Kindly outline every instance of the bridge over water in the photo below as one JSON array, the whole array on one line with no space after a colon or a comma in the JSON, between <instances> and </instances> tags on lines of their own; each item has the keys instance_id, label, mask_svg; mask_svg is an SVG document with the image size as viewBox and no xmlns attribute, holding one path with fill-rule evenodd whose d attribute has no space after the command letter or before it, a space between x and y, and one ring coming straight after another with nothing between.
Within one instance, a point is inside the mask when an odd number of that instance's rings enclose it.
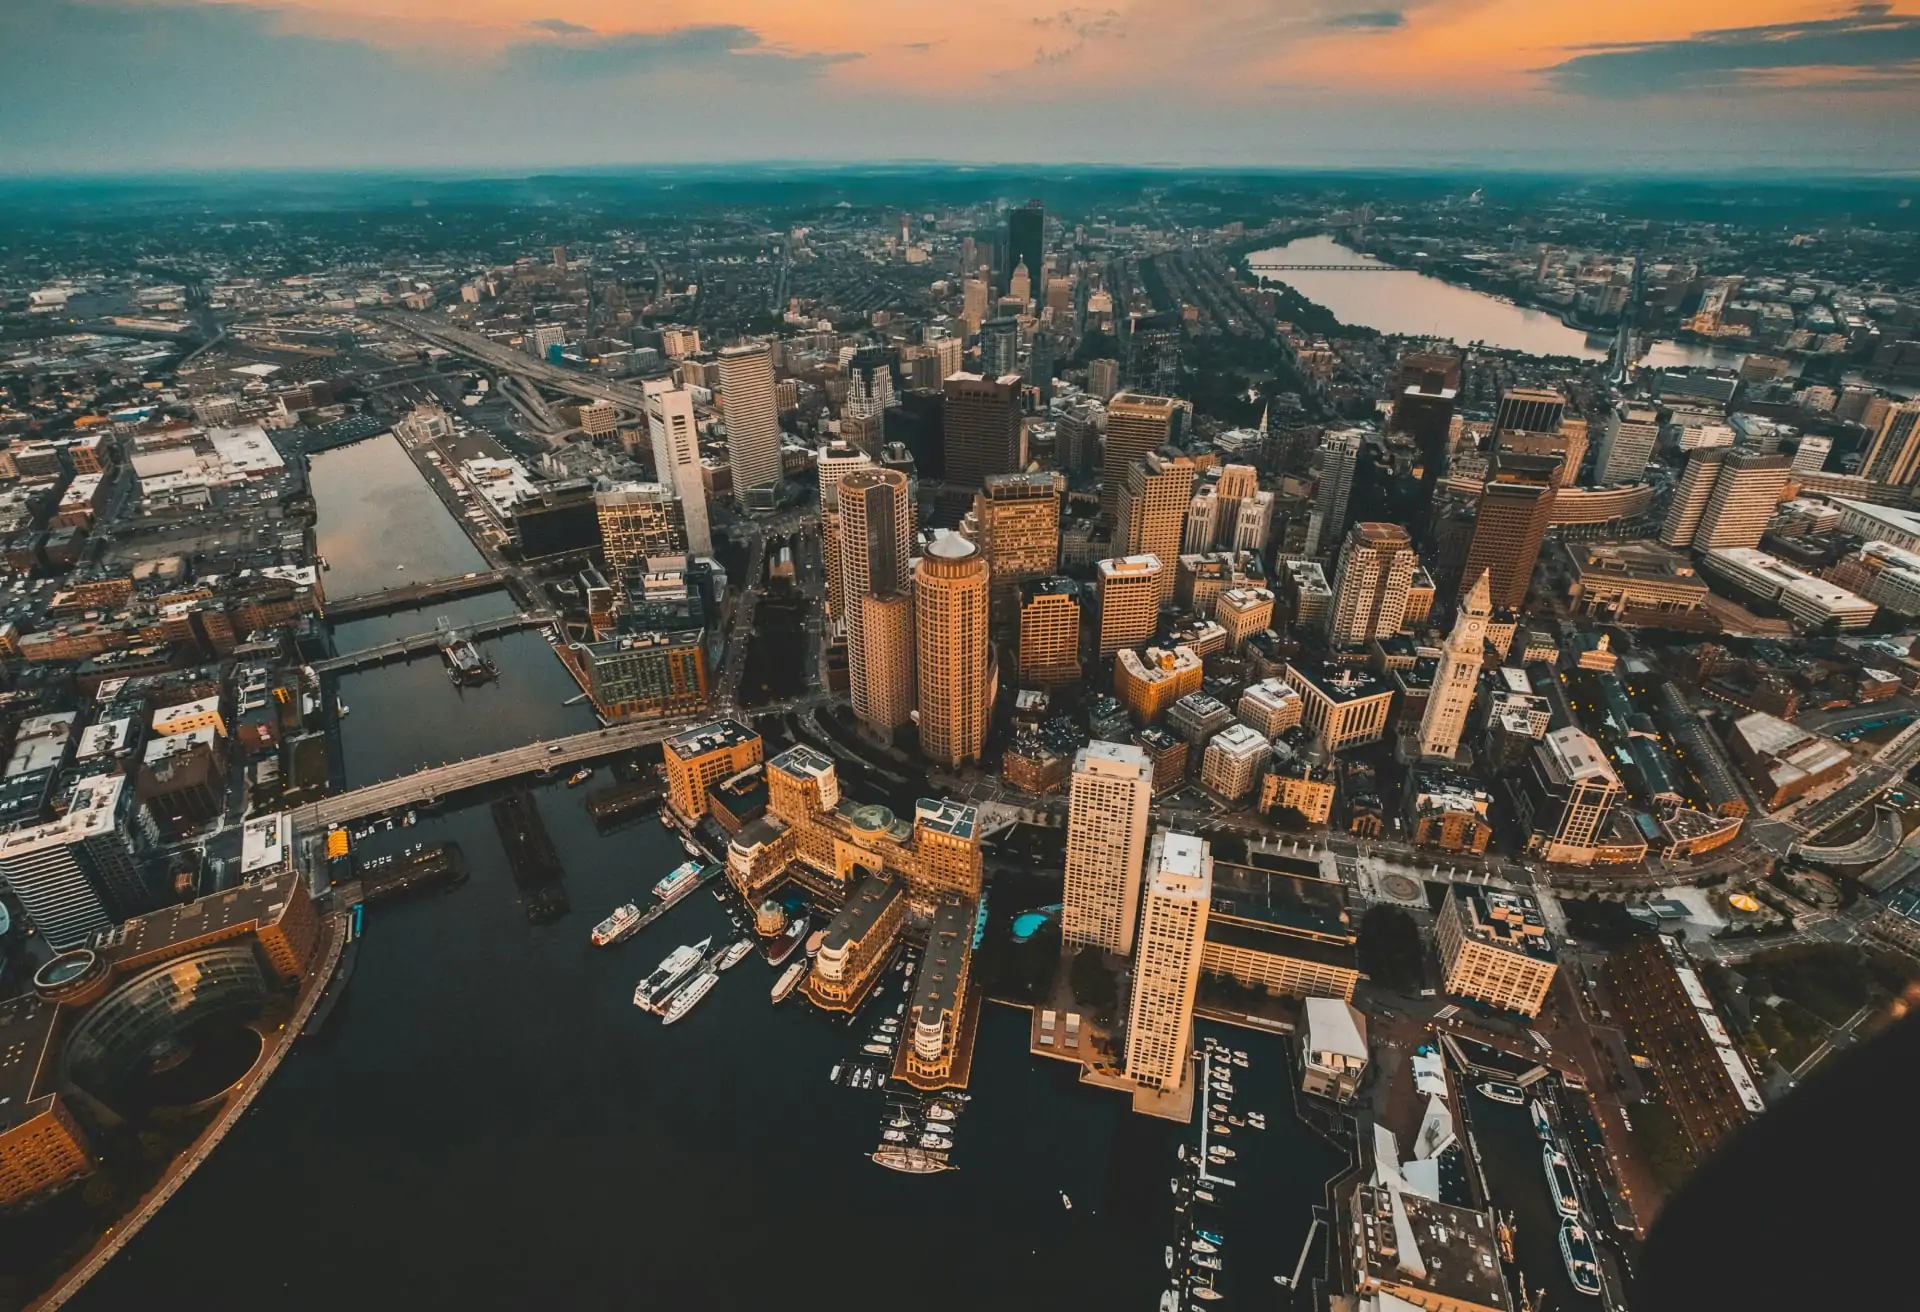
<instances>
[{"instance_id":1,"label":"bridge over water","mask_svg":"<svg viewBox=\"0 0 1920 1312\"><path fill-rule=\"evenodd\" d=\"M1330 264L1300 263L1256 263L1250 262L1248 266L1251 271L1258 273L1289 271L1335 272L1388 272L1403 271L1399 267L1383 263L1352 263Z\"/></svg>"},{"instance_id":2,"label":"bridge over water","mask_svg":"<svg viewBox=\"0 0 1920 1312\"><path fill-rule=\"evenodd\" d=\"M442 634L438 630L404 637L314 662L310 666L317 674L337 673L405 657L436 648ZM456 631L469 638L476 639L504 634L526 628L558 623L560 616L553 611L538 611L460 625Z\"/></svg>"},{"instance_id":3,"label":"bridge over water","mask_svg":"<svg viewBox=\"0 0 1920 1312\"><path fill-rule=\"evenodd\" d=\"M407 609L499 588L507 583L507 575L499 571L480 571L453 578L425 581L329 600L326 605L326 619L336 622L394 610Z\"/></svg>"}]
</instances>

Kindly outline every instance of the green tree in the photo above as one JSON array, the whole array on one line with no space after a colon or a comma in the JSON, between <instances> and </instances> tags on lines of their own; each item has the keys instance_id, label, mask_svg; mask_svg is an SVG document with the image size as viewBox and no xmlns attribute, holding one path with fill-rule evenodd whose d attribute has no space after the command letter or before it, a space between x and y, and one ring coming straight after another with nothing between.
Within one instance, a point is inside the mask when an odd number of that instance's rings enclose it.
<instances>
[{"instance_id":1,"label":"green tree","mask_svg":"<svg viewBox=\"0 0 1920 1312\"><path fill-rule=\"evenodd\" d=\"M1427 949L1418 926L1408 912L1395 906L1375 905L1363 915L1359 928L1357 945L1360 969L1378 986L1399 992L1414 992L1425 986Z\"/></svg>"}]
</instances>

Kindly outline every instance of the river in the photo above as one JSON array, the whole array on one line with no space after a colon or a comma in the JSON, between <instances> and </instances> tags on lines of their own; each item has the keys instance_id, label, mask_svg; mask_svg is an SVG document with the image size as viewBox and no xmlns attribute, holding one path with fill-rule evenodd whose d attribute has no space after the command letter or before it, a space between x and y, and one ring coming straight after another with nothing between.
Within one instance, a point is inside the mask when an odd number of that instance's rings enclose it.
<instances>
[{"instance_id":1,"label":"river","mask_svg":"<svg viewBox=\"0 0 1920 1312\"><path fill-rule=\"evenodd\" d=\"M414 583L448 578L488 568L485 559L423 479L397 438L389 434L314 456L310 463L310 480L318 511L316 534L318 550L330 566L324 583L330 596L343 597Z\"/></svg>"},{"instance_id":2,"label":"river","mask_svg":"<svg viewBox=\"0 0 1920 1312\"><path fill-rule=\"evenodd\" d=\"M633 984L676 944L733 932L721 903L698 892L634 941L607 951L588 945L590 925L619 902L638 898L684 854L652 817L602 835L583 811L588 793L552 780L536 796L565 870L571 914L546 928L528 925L487 807L475 804L362 840L363 858L419 841L458 841L473 873L459 889L369 909L355 976L322 1036L301 1040L247 1115L178 1194L71 1305L84 1312L178 1306L304 1309L503 1306L749 1308L827 1300L849 1307L1150 1308L1168 1281L1162 1253L1176 1235L1169 1181L1189 1128L1131 1114L1124 1097L1079 1085L1074 1067L1029 1056L1025 1010L988 1004L982 1017L967 1107L956 1125L955 1172L912 1178L873 1165L884 1098L829 1083L829 1070L854 1059L876 1019L903 999L892 986L857 1029L832 1023L796 998L771 1006L772 969L754 957L734 969L686 1021L669 1029L631 1006ZM503 671L499 684L456 691L434 659L382 666L341 679L347 782L388 778L420 764L583 728L584 708L560 705L572 685L535 632L488 643ZM1273 1275L1290 1271L1339 1156L1292 1115L1291 1057L1280 1039L1207 1025L1204 1032L1249 1052L1234 1111L1265 1110L1270 1128L1238 1132L1233 1188L1201 1223L1228 1238L1221 1290L1276 1307ZM419 478L395 447L373 476L345 480L351 497L374 504L415 505L404 483ZM420 612L343 625L347 647L419 625ZM394 562L391 538L332 546L375 576ZM434 608L458 622L486 617L498 600L485 595Z\"/></svg>"}]
</instances>

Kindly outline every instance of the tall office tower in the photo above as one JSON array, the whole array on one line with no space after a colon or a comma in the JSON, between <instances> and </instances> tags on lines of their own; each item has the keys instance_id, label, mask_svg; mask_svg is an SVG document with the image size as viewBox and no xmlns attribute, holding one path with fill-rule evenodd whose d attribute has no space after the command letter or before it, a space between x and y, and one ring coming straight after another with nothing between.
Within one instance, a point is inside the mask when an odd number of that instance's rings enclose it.
<instances>
[{"instance_id":1,"label":"tall office tower","mask_svg":"<svg viewBox=\"0 0 1920 1312\"><path fill-rule=\"evenodd\" d=\"M1091 947L1124 956L1133 950L1153 785L1153 764L1140 746L1097 740L1076 752L1069 786L1061 930L1065 945Z\"/></svg>"},{"instance_id":2,"label":"tall office tower","mask_svg":"<svg viewBox=\"0 0 1920 1312\"><path fill-rule=\"evenodd\" d=\"M1791 465L1784 455L1736 450L1721 462L1712 492L1692 540L1693 550L1704 551L1720 548L1756 548L1778 505Z\"/></svg>"},{"instance_id":3,"label":"tall office tower","mask_svg":"<svg viewBox=\"0 0 1920 1312\"><path fill-rule=\"evenodd\" d=\"M1016 265L1009 279L1007 299L1024 304L1032 300L1033 286L1032 276L1026 264L1022 262Z\"/></svg>"},{"instance_id":4,"label":"tall office tower","mask_svg":"<svg viewBox=\"0 0 1920 1312\"><path fill-rule=\"evenodd\" d=\"M685 555L689 549L682 505L666 486L659 483L627 482L617 484L603 479L593 494L603 551L610 578L617 580L632 561L649 557Z\"/></svg>"},{"instance_id":5,"label":"tall office tower","mask_svg":"<svg viewBox=\"0 0 1920 1312\"><path fill-rule=\"evenodd\" d=\"M1181 555L1195 555L1211 552L1218 536L1218 528L1223 502L1213 485L1203 483L1193 495L1187 508L1181 550Z\"/></svg>"},{"instance_id":6,"label":"tall office tower","mask_svg":"<svg viewBox=\"0 0 1920 1312\"><path fill-rule=\"evenodd\" d=\"M1348 506L1357 467L1366 437L1364 430L1350 429L1326 435L1320 449L1320 473L1315 505L1310 517L1305 549L1305 555L1317 555L1327 549L1345 533Z\"/></svg>"},{"instance_id":7,"label":"tall office tower","mask_svg":"<svg viewBox=\"0 0 1920 1312\"><path fill-rule=\"evenodd\" d=\"M1362 645L1374 639L1398 633L1404 620L1413 574L1418 562L1408 534L1397 523L1365 522L1354 525L1342 550L1335 575L1333 604L1328 616L1327 637L1333 647Z\"/></svg>"},{"instance_id":8,"label":"tall office tower","mask_svg":"<svg viewBox=\"0 0 1920 1312\"><path fill-rule=\"evenodd\" d=\"M1503 394L1497 406L1490 436L1496 448L1502 435L1511 429L1535 433L1553 433L1559 430L1565 412L1566 398L1557 390L1534 388L1510 388Z\"/></svg>"},{"instance_id":9,"label":"tall office tower","mask_svg":"<svg viewBox=\"0 0 1920 1312\"><path fill-rule=\"evenodd\" d=\"M1704 514L1722 463L1729 453L1729 448L1715 447L1696 450L1691 455L1671 499L1659 536L1660 543L1675 548L1686 548L1691 542Z\"/></svg>"},{"instance_id":10,"label":"tall office tower","mask_svg":"<svg viewBox=\"0 0 1920 1312\"><path fill-rule=\"evenodd\" d=\"M1096 566L1100 613L1097 654L1105 658L1124 648L1140 646L1153 637L1157 626L1162 584L1163 564L1157 556L1144 555L1100 560Z\"/></svg>"},{"instance_id":11,"label":"tall office tower","mask_svg":"<svg viewBox=\"0 0 1920 1312\"><path fill-rule=\"evenodd\" d=\"M696 556L711 556L713 551L692 394L663 378L644 383L644 402L657 481L668 486L681 505L686 528L688 552Z\"/></svg>"},{"instance_id":12,"label":"tall office tower","mask_svg":"<svg viewBox=\"0 0 1920 1312\"><path fill-rule=\"evenodd\" d=\"M1475 700L1478 676L1482 665L1491 610L1490 577L1483 571L1469 589L1445 644L1420 725L1421 756L1454 759L1462 731Z\"/></svg>"},{"instance_id":13,"label":"tall office tower","mask_svg":"<svg viewBox=\"0 0 1920 1312\"><path fill-rule=\"evenodd\" d=\"M944 335L931 338L924 345L932 352L937 363L938 371L936 378L929 386L937 390L946 377L960 371L964 361L964 341L960 336Z\"/></svg>"},{"instance_id":14,"label":"tall office tower","mask_svg":"<svg viewBox=\"0 0 1920 1312\"><path fill-rule=\"evenodd\" d=\"M1098 400L1105 402L1112 398L1118 390L1118 362L1112 359L1099 358L1089 361L1087 392Z\"/></svg>"},{"instance_id":15,"label":"tall office tower","mask_svg":"<svg viewBox=\"0 0 1920 1312\"><path fill-rule=\"evenodd\" d=\"M1183 519L1191 494L1196 470L1191 460L1182 454L1150 453L1130 465L1119 500L1113 547L1127 556L1152 555L1164 562L1176 560L1181 553ZM1161 571L1159 600L1164 602L1172 595L1172 570Z\"/></svg>"},{"instance_id":16,"label":"tall office tower","mask_svg":"<svg viewBox=\"0 0 1920 1312\"><path fill-rule=\"evenodd\" d=\"M1044 207L1038 199L1031 199L1023 205L1010 211L1008 217L1006 266L1009 276L1006 286L1010 289L1013 271L1023 264L1032 279L1043 278L1045 266L1044 245Z\"/></svg>"},{"instance_id":17,"label":"tall office tower","mask_svg":"<svg viewBox=\"0 0 1920 1312\"><path fill-rule=\"evenodd\" d=\"M918 734L924 756L951 769L979 758L995 693L988 625L989 565L976 546L957 533L941 531L919 559L914 578L914 604L918 691Z\"/></svg>"},{"instance_id":18,"label":"tall office tower","mask_svg":"<svg viewBox=\"0 0 1920 1312\"><path fill-rule=\"evenodd\" d=\"M1126 336L1125 376L1128 387L1170 395L1178 390L1180 375L1180 350L1183 328L1179 315L1170 312L1132 316Z\"/></svg>"},{"instance_id":19,"label":"tall office tower","mask_svg":"<svg viewBox=\"0 0 1920 1312\"><path fill-rule=\"evenodd\" d=\"M843 442L834 442L820 448L816 457L821 532L827 579L827 613L830 618L838 618L844 613L844 596L839 545L838 503L839 483L842 476L855 470L872 467L873 461L866 451Z\"/></svg>"},{"instance_id":20,"label":"tall office tower","mask_svg":"<svg viewBox=\"0 0 1920 1312\"><path fill-rule=\"evenodd\" d=\"M1055 354L1055 344L1052 332L1045 328L1039 328L1033 333L1029 347L1029 361L1026 373L1027 383L1037 389L1039 396L1039 405L1043 409L1051 403L1053 392L1053 377Z\"/></svg>"},{"instance_id":21,"label":"tall office tower","mask_svg":"<svg viewBox=\"0 0 1920 1312\"><path fill-rule=\"evenodd\" d=\"M1622 404L1615 407L1607 418L1595 459L1594 486L1642 482L1660 433L1659 411L1649 406Z\"/></svg>"},{"instance_id":22,"label":"tall office tower","mask_svg":"<svg viewBox=\"0 0 1920 1312\"><path fill-rule=\"evenodd\" d=\"M980 331L979 338L981 373L988 378L997 378L1020 373L1019 361L1020 329L1019 321L1012 317L998 317L986 321Z\"/></svg>"},{"instance_id":23,"label":"tall office tower","mask_svg":"<svg viewBox=\"0 0 1920 1312\"><path fill-rule=\"evenodd\" d=\"M1443 382L1444 375L1437 372L1430 374L1417 372L1416 380L1405 384L1395 396L1390 431L1406 434L1415 441L1419 454L1421 470L1421 505L1432 505L1438 481L1445 474L1458 389ZM1403 360L1402 377L1409 372ZM1454 377L1458 376L1457 359L1454 363Z\"/></svg>"},{"instance_id":24,"label":"tall office tower","mask_svg":"<svg viewBox=\"0 0 1920 1312\"><path fill-rule=\"evenodd\" d=\"M724 349L719 353L720 387L728 435L729 457L734 495L744 507L771 506L781 483L782 471L779 424L771 353L766 345L742 345Z\"/></svg>"},{"instance_id":25,"label":"tall office tower","mask_svg":"<svg viewBox=\"0 0 1920 1312\"><path fill-rule=\"evenodd\" d=\"M131 845L134 782L122 774L105 774L82 780L74 789L68 811L58 819L0 835L0 875L49 947L61 951L86 944L98 931L151 908L151 898L141 882Z\"/></svg>"},{"instance_id":26,"label":"tall office tower","mask_svg":"<svg viewBox=\"0 0 1920 1312\"><path fill-rule=\"evenodd\" d=\"M895 470L857 469L841 476L838 497L841 590L846 617L850 691L854 710L865 722L890 731L903 722L913 675L909 651L898 639L899 615L892 606L875 613L873 625L868 624L871 599L905 595L913 532L906 479Z\"/></svg>"},{"instance_id":27,"label":"tall office tower","mask_svg":"<svg viewBox=\"0 0 1920 1312\"><path fill-rule=\"evenodd\" d=\"M1797 473L1821 473L1831 450L1832 442L1830 438L1813 435L1802 435L1792 457L1792 472Z\"/></svg>"},{"instance_id":28,"label":"tall office tower","mask_svg":"<svg viewBox=\"0 0 1920 1312\"><path fill-rule=\"evenodd\" d=\"M1011 630L1017 620L1021 586L1029 580L1052 575L1058 567L1060 508L1066 484L1064 476L1054 471L989 476L975 498L972 518L974 536L991 569L991 619L996 630Z\"/></svg>"},{"instance_id":29,"label":"tall office tower","mask_svg":"<svg viewBox=\"0 0 1920 1312\"><path fill-rule=\"evenodd\" d=\"M1025 465L1025 437L1021 414L1021 380L1017 374L992 377L957 372L944 381L945 480L952 485L982 487L988 475L1018 473Z\"/></svg>"},{"instance_id":30,"label":"tall office tower","mask_svg":"<svg viewBox=\"0 0 1920 1312\"><path fill-rule=\"evenodd\" d=\"M987 319L990 290L988 282L981 278L969 278L964 282L962 317L969 335L978 333Z\"/></svg>"},{"instance_id":31,"label":"tall office tower","mask_svg":"<svg viewBox=\"0 0 1920 1312\"><path fill-rule=\"evenodd\" d=\"M1464 594L1484 570L1490 574L1492 605L1503 610L1518 610L1523 605L1554 504L1561 464L1557 457L1509 453L1497 456L1482 489L1462 580Z\"/></svg>"},{"instance_id":32,"label":"tall office tower","mask_svg":"<svg viewBox=\"0 0 1920 1312\"><path fill-rule=\"evenodd\" d=\"M1560 462L1559 487L1573 487L1587 450L1587 431L1585 420L1565 418L1557 430L1545 433L1513 428L1506 430L1498 440L1496 453L1512 453L1550 456Z\"/></svg>"},{"instance_id":33,"label":"tall office tower","mask_svg":"<svg viewBox=\"0 0 1920 1312\"><path fill-rule=\"evenodd\" d=\"M1889 407L1869 444L1861 469L1862 475L1872 481L1894 486L1910 486L1920 472L1920 400L1907 400Z\"/></svg>"},{"instance_id":34,"label":"tall office tower","mask_svg":"<svg viewBox=\"0 0 1920 1312\"><path fill-rule=\"evenodd\" d=\"M872 454L882 442L885 409L893 404L900 390L898 352L890 346L867 346L857 350L848 364L848 392L842 410L842 439Z\"/></svg>"},{"instance_id":35,"label":"tall office tower","mask_svg":"<svg viewBox=\"0 0 1920 1312\"><path fill-rule=\"evenodd\" d=\"M1211 892L1213 863L1208 843L1197 836L1161 829L1153 835L1148 854L1127 1036L1125 1074L1138 1085L1167 1093L1177 1092L1186 1081L1190 1067L1193 1011L1201 969Z\"/></svg>"},{"instance_id":36,"label":"tall office tower","mask_svg":"<svg viewBox=\"0 0 1920 1312\"><path fill-rule=\"evenodd\" d=\"M914 663L915 659L914 600L909 591L873 593L862 600L859 614L863 681L852 685L857 694L853 709L869 724L887 733L910 722L915 704Z\"/></svg>"},{"instance_id":37,"label":"tall office tower","mask_svg":"<svg viewBox=\"0 0 1920 1312\"><path fill-rule=\"evenodd\" d=\"M1145 395L1130 391L1116 394L1107 402L1107 434L1100 469L1100 518L1110 525L1117 521L1119 498L1131 466L1136 461L1166 445L1174 436L1179 404L1171 398Z\"/></svg>"}]
</instances>

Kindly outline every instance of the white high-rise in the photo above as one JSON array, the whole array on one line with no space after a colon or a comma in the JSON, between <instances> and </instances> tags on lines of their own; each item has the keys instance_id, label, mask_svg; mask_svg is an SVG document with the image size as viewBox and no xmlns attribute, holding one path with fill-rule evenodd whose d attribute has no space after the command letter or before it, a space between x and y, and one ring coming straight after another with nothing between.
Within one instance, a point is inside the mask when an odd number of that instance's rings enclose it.
<instances>
[{"instance_id":1,"label":"white high-rise","mask_svg":"<svg viewBox=\"0 0 1920 1312\"><path fill-rule=\"evenodd\" d=\"M1126 1043L1125 1075L1139 1086L1170 1093L1182 1088L1190 1068L1193 1012L1201 970L1211 892L1213 862L1208 844L1197 836L1160 829L1153 837L1150 847Z\"/></svg>"},{"instance_id":2,"label":"white high-rise","mask_svg":"<svg viewBox=\"0 0 1920 1312\"><path fill-rule=\"evenodd\" d=\"M1136 923L1152 793L1153 766L1143 749L1135 745L1095 740L1076 754L1070 783L1062 922L1063 939L1069 945L1097 947L1123 956L1131 951Z\"/></svg>"},{"instance_id":3,"label":"white high-rise","mask_svg":"<svg viewBox=\"0 0 1920 1312\"><path fill-rule=\"evenodd\" d=\"M780 431L772 357L766 345L740 345L719 352L720 389L728 436L729 458L734 494L742 505L769 504L781 481Z\"/></svg>"},{"instance_id":4,"label":"white high-rise","mask_svg":"<svg viewBox=\"0 0 1920 1312\"><path fill-rule=\"evenodd\" d=\"M1320 474L1315 507L1311 513L1305 550L1307 555L1316 555L1340 537L1345 527L1348 505L1359 457L1364 446L1366 434L1363 430L1350 429L1325 436L1320 449Z\"/></svg>"},{"instance_id":5,"label":"white high-rise","mask_svg":"<svg viewBox=\"0 0 1920 1312\"><path fill-rule=\"evenodd\" d=\"M1463 602L1444 648L1420 725L1421 756L1453 759L1474 700L1492 611L1489 575L1483 570Z\"/></svg>"},{"instance_id":6,"label":"white high-rise","mask_svg":"<svg viewBox=\"0 0 1920 1312\"><path fill-rule=\"evenodd\" d=\"M1651 407L1624 404L1610 413L1605 423L1595 461L1594 485L1642 482L1658 441L1660 430L1659 411Z\"/></svg>"},{"instance_id":7,"label":"white high-rise","mask_svg":"<svg viewBox=\"0 0 1920 1312\"><path fill-rule=\"evenodd\" d=\"M1388 522L1364 522L1354 526L1341 552L1333 586L1333 605L1328 614L1328 641L1333 646L1363 645L1374 638L1394 635L1402 626L1417 557L1405 528Z\"/></svg>"},{"instance_id":8,"label":"white high-rise","mask_svg":"<svg viewBox=\"0 0 1920 1312\"><path fill-rule=\"evenodd\" d=\"M689 552L696 556L711 556L713 552L692 395L670 380L660 379L645 383L645 405L657 480L668 487L680 501L685 522Z\"/></svg>"}]
</instances>

